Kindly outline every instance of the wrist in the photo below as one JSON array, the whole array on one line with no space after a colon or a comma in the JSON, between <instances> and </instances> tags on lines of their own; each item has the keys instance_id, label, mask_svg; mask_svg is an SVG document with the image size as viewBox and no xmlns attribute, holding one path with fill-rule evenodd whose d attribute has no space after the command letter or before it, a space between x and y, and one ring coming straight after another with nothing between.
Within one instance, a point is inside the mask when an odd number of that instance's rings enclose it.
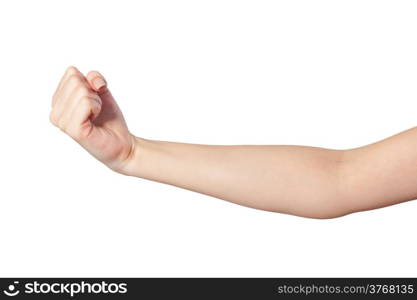
<instances>
[{"instance_id":1,"label":"wrist","mask_svg":"<svg viewBox=\"0 0 417 300\"><path fill-rule=\"evenodd\" d=\"M143 162L146 151L146 144L150 142L150 141L131 135L131 140L129 152L126 157L121 163L119 167L115 171L124 175L129 176L139 176L140 169L143 167Z\"/></svg>"}]
</instances>

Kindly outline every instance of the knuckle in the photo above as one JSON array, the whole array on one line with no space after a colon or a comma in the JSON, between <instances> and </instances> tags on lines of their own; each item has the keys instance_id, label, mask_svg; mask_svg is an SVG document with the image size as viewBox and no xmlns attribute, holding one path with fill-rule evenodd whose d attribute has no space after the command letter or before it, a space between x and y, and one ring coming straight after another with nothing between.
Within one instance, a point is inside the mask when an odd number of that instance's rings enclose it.
<instances>
[{"instance_id":1,"label":"knuckle","mask_svg":"<svg viewBox=\"0 0 417 300\"><path fill-rule=\"evenodd\" d=\"M73 66L69 66L66 70L66 72L64 73L69 74L77 74L78 72L78 70Z\"/></svg>"},{"instance_id":2,"label":"knuckle","mask_svg":"<svg viewBox=\"0 0 417 300\"><path fill-rule=\"evenodd\" d=\"M52 98L52 101L51 106L53 107L58 103L60 102L60 93L56 92L55 92Z\"/></svg>"},{"instance_id":3,"label":"knuckle","mask_svg":"<svg viewBox=\"0 0 417 300\"><path fill-rule=\"evenodd\" d=\"M57 101L57 93L55 92L52 97L52 105L54 105Z\"/></svg>"},{"instance_id":4,"label":"knuckle","mask_svg":"<svg viewBox=\"0 0 417 300\"><path fill-rule=\"evenodd\" d=\"M61 129L64 132L66 132L66 126L64 121L63 118L61 118L57 120L57 127Z\"/></svg>"},{"instance_id":5,"label":"knuckle","mask_svg":"<svg viewBox=\"0 0 417 300\"><path fill-rule=\"evenodd\" d=\"M49 115L49 119L52 124L56 126L57 126L58 122L57 124L57 119L55 115L54 111L51 111Z\"/></svg>"}]
</instances>

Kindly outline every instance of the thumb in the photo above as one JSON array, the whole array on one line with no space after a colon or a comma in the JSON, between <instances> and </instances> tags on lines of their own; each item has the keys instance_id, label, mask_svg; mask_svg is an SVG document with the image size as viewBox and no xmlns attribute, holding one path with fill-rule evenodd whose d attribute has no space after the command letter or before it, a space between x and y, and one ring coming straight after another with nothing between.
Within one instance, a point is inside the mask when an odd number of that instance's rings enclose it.
<instances>
[{"instance_id":1,"label":"thumb","mask_svg":"<svg viewBox=\"0 0 417 300\"><path fill-rule=\"evenodd\" d=\"M103 76L98 72L96 71L91 71L87 74L86 78L91 88L92 89L98 93L100 95L105 93L108 92L107 85L107 83Z\"/></svg>"},{"instance_id":2,"label":"thumb","mask_svg":"<svg viewBox=\"0 0 417 300\"><path fill-rule=\"evenodd\" d=\"M91 71L87 74L86 78L89 85L92 90L95 91L101 100L102 108L100 112L100 116L95 120L95 124L101 124L105 122L108 124L115 122L124 126L126 126L123 116L116 102L108 88L107 83L103 76L99 72L95 71Z\"/></svg>"}]
</instances>

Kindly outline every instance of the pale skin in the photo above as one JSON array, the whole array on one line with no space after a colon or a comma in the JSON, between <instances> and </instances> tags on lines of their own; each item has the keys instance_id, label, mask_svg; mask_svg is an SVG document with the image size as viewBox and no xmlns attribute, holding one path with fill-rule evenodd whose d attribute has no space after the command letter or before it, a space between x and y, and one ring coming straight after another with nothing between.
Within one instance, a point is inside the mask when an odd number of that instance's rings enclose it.
<instances>
[{"instance_id":1,"label":"pale skin","mask_svg":"<svg viewBox=\"0 0 417 300\"><path fill-rule=\"evenodd\" d=\"M109 90L103 75L93 70L85 76L74 67L68 67L53 97L50 121L70 136L97 159L113 170L125 175L138 177L168 184L205 194L238 204L254 208L312 218L333 218L360 211L373 209L391 205L417 198L417 128L413 128L373 144L353 149L343 150L333 150L313 147L276 145L224 146L202 145L157 141L137 137L130 133L120 110Z\"/></svg>"}]
</instances>

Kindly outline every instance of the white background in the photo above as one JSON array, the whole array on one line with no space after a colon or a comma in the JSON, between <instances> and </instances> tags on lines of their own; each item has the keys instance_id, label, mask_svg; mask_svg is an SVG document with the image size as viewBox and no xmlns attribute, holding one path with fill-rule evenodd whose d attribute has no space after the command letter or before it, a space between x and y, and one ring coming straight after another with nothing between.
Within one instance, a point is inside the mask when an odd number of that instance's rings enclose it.
<instances>
[{"instance_id":1,"label":"white background","mask_svg":"<svg viewBox=\"0 0 417 300\"><path fill-rule=\"evenodd\" d=\"M0 144L0 276L417 276L416 246L417 202L410 202L391 207L330 220L314 220L245 208L206 196L172 187L113 173L49 123L50 100L58 81L67 66L74 65L84 72L94 68L104 73L134 135L152 139L213 144L299 144L341 149L367 144L417 125L417 3L412 1L221 1L3 1L0 5Z\"/></svg>"}]
</instances>

